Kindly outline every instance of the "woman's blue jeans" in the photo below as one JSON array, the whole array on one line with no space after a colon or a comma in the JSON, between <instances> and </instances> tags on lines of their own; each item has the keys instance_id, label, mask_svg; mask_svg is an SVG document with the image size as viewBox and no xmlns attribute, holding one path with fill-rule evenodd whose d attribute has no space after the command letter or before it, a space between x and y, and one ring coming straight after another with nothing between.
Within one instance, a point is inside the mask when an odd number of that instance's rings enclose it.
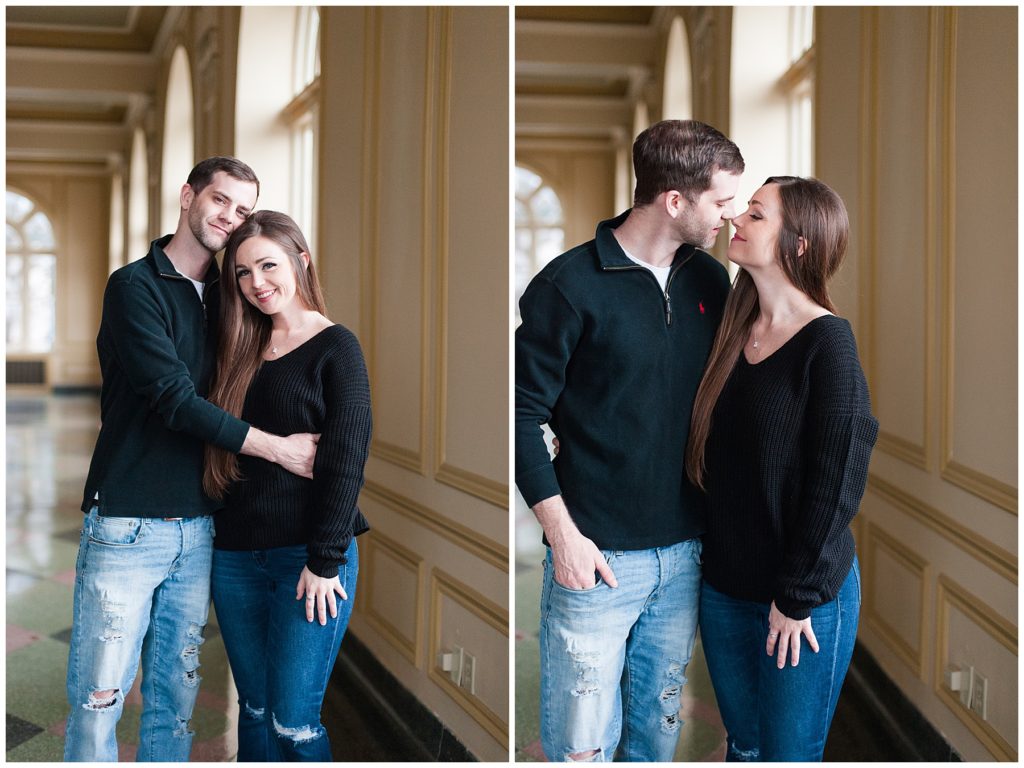
<instances>
[{"instance_id":1,"label":"woman's blue jeans","mask_svg":"<svg viewBox=\"0 0 1024 768\"><path fill-rule=\"evenodd\" d=\"M260 762L289 761L331 761L330 742L320 719L324 694L352 611L358 570L358 553L355 537L346 553L348 562L339 568L339 579L349 598L338 602L338 617L328 617L326 626L306 620L304 600L296 600L296 586L308 556L304 545L253 551L214 550L212 585L214 605L239 696L238 761Z\"/></svg>"},{"instance_id":2,"label":"woman's blue jeans","mask_svg":"<svg viewBox=\"0 0 1024 768\"><path fill-rule=\"evenodd\" d=\"M821 761L829 728L855 644L861 596L859 565L856 558L835 600L812 610L811 623L820 651L814 654L802 635L799 665L778 669L776 656L767 656L766 649L770 605L733 599L704 584L701 597L700 628L703 647L718 704L727 733L727 761Z\"/></svg>"}]
</instances>

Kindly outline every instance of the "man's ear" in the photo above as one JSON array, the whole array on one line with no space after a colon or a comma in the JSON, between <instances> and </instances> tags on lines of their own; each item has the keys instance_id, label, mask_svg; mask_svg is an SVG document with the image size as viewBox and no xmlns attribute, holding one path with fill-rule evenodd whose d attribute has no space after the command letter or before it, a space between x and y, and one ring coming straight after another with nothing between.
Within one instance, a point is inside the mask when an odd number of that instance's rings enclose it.
<instances>
[{"instance_id":1,"label":"man's ear","mask_svg":"<svg viewBox=\"0 0 1024 768\"><path fill-rule=\"evenodd\" d=\"M191 202L195 198L195 194L191 186L187 183L185 183L180 190L179 200L181 208L187 210L190 206Z\"/></svg>"},{"instance_id":2,"label":"man's ear","mask_svg":"<svg viewBox=\"0 0 1024 768\"><path fill-rule=\"evenodd\" d=\"M686 199L676 190L669 190L663 193L663 203L667 214L674 219L678 217L686 206Z\"/></svg>"}]
</instances>

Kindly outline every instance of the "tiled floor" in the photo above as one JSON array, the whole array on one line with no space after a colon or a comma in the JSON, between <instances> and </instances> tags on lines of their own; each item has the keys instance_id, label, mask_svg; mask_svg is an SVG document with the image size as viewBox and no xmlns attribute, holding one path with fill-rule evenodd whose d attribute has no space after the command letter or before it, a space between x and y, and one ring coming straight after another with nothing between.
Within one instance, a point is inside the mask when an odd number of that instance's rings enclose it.
<instances>
[{"instance_id":1,"label":"tiled floor","mask_svg":"<svg viewBox=\"0 0 1024 768\"><path fill-rule=\"evenodd\" d=\"M65 681L74 576L82 514L79 510L85 477L98 428L98 400L94 397L7 397L6 557L7 655L6 695L7 729L7 761L56 761L62 758L64 729L67 712ZM224 648L212 610L202 654L202 685L191 725L195 731L192 760L224 761L235 754L234 723L238 712ZM138 680L127 697L118 732L122 760L135 757L141 701Z\"/></svg>"},{"instance_id":2,"label":"tiled floor","mask_svg":"<svg viewBox=\"0 0 1024 768\"><path fill-rule=\"evenodd\" d=\"M7 402L6 461L7 548L6 555L7 658L6 663L7 761L61 761L67 707L65 682L75 565L82 514L79 510L86 475L99 424L98 399L90 396L58 397L22 396L9 393ZM202 650L202 683L192 723L195 732L192 761L223 761L233 759L238 749L234 730L238 708L223 643L212 607ZM329 732L336 761L402 761L411 759L409 748L378 722L370 722L340 680L338 664L326 697L321 720ZM117 729L122 761L135 757L141 706L139 679L126 699L125 710Z\"/></svg>"}]
</instances>

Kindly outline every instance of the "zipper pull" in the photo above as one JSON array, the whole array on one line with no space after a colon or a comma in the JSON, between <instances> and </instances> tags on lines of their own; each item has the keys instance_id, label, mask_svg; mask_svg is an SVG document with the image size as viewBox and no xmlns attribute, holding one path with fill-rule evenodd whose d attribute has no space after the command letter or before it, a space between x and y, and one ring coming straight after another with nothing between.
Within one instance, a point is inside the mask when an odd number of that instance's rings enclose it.
<instances>
[{"instance_id":1,"label":"zipper pull","mask_svg":"<svg viewBox=\"0 0 1024 768\"><path fill-rule=\"evenodd\" d=\"M668 326L671 326L672 321L672 317L671 302L669 294L666 291L665 295L666 315L666 321Z\"/></svg>"}]
</instances>

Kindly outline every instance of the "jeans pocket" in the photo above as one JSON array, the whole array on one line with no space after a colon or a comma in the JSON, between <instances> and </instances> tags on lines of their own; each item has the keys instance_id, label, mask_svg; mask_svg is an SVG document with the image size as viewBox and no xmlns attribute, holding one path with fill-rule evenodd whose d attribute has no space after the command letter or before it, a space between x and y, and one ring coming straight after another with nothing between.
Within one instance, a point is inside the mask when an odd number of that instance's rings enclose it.
<instances>
[{"instance_id":1,"label":"jeans pocket","mask_svg":"<svg viewBox=\"0 0 1024 768\"><path fill-rule=\"evenodd\" d=\"M568 587L560 583L555 579L553 565L551 565L552 570L551 581L555 588L564 592L572 594L585 594L593 592L606 585L604 578L595 570L595 584L591 587L581 589L577 588ZM613 550L601 550L601 553L606 563L611 567L615 559L620 553Z\"/></svg>"},{"instance_id":2,"label":"jeans pocket","mask_svg":"<svg viewBox=\"0 0 1024 768\"><path fill-rule=\"evenodd\" d=\"M100 515L96 515L91 522L89 538L94 543L110 546L130 546L136 544L142 536L144 528L144 519L136 517L108 517Z\"/></svg>"}]
</instances>

